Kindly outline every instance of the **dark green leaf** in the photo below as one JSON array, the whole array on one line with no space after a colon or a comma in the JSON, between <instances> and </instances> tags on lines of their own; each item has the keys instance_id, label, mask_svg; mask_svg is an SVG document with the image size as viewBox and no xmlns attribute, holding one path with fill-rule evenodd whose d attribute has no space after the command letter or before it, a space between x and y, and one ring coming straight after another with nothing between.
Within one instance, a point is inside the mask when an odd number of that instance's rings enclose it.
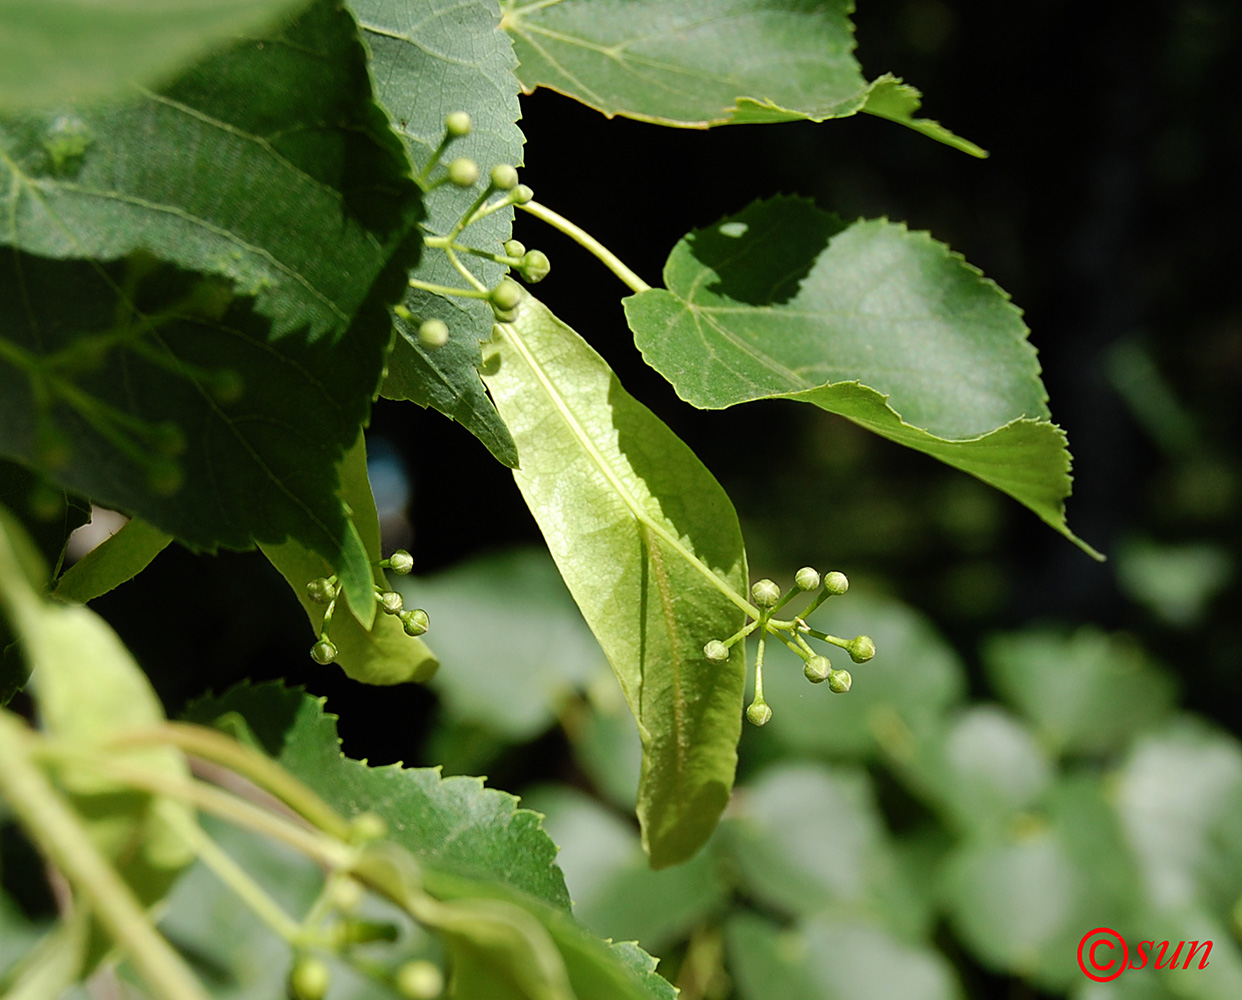
<instances>
[{"instance_id":1,"label":"dark green leaf","mask_svg":"<svg viewBox=\"0 0 1242 1000\"><path fill-rule=\"evenodd\" d=\"M65 601L84 604L126 582L143 570L172 540L171 536L140 519L131 519L115 534L106 539L71 567L57 581L53 595Z\"/></svg>"},{"instance_id":2,"label":"dark green leaf","mask_svg":"<svg viewBox=\"0 0 1242 1000\"><path fill-rule=\"evenodd\" d=\"M102 98L127 89L129 85L161 80L210 48L238 35L262 29L306 3L302 0L129 0L123 4L94 3L81 0L8 0L0 9L0 110Z\"/></svg>"},{"instance_id":3,"label":"dark green leaf","mask_svg":"<svg viewBox=\"0 0 1242 1000\"><path fill-rule=\"evenodd\" d=\"M740 529L730 499L692 453L656 416L627 394L602 358L539 302L528 296L512 324L501 324L485 349L485 381L517 443L523 464L514 476L580 609L609 658L639 726L644 752L638 809L646 848L656 868L686 860L706 841L728 799L735 771L745 670L743 644L737 644L725 664L708 661L701 650L708 639L729 637L742 624L747 571Z\"/></svg>"},{"instance_id":4,"label":"dark green leaf","mask_svg":"<svg viewBox=\"0 0 1242 1000\"><path fill-rule=\"evenodd\" d=\"M931 237L882 220L847 223L799 198L779 198L753 205L713 227L691 233L674 248L665 267L666 289L650 289L624 301L627 317L646 360L672 383L682 398L701 408L721 408L756 399L787 398L809 402L972 474L1018 499L1061 533L1092 553L1065 525L1064 500L1070 492L1069 459L1064 433L1050 422L1036 356L1019 313L1000 289Z\"/></svg>"},{"instance_id":5,"label":"dark green leaf","mask_svg":"<svg viewBox=\"0 0 1242 1000\"><path fill-rule=\"evenodd\" d=\"M856 59L850 0L819 3L808 0L717 0L692 4L673 0L561 0L555 3L502 0L503 26L513 37L520 64L518 74L527 93L542 85L573 97L611 117L616 114L666 125L700 128L729 123L762 123L805 119L821 121L865 111L885 116L972 154L984 156L983 151L933 122L912 119L919 92L888 75L868 84Z\"/></svg>"},{"instance_id":6,"label":"dark green leaf","mask_svg":"<svg viewBox=\"0 0 1242 1000\"><path fill-rule=\"evenodd\" d=\"M445 134L445 116L463 110L474 120L470 135L453 142L444 158L472 157L485 177L493 164L522 162L522 136L515 124L520 115L513 45L498 28L498 12L494 0L434 0L415 5L405 0L350 0L370 47L377 92L418 171L425 167ZM478 375L479 340L488 337L492 322L491 307L479 300L449 297L409 288L404 302L416 319L413 325L399 318L395 322L398 333L382 390L384 396L433 407L473 433L499 461L513 468L518 463L514 442L484 391ZM483 185L464 190L448 183L427 193L427 229L446 234L480 194ZM466 244L498 254L511 232L513 209L504 209L472 225L463 236ZM466 288L465 282L441 250L427 249L411 276L433 284ZM429 350L418 343L418 324L429 317L443 320L450 328L449 343ZM468 255L464 261L489 288L504 274L502 266ZM430 175L440 177L443 165Z\"/></svg>"}]
</instances>

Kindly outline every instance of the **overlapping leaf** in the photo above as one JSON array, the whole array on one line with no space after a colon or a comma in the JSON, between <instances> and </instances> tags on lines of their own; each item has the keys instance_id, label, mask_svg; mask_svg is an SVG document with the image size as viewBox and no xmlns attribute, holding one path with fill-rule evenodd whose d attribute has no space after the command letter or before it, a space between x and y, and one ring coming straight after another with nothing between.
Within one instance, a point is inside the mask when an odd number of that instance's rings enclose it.
<instances>
[{"instance_id":1,"label":"overlapping leaf","mask_svg":"<svg viewBox=\"0 0 1242 1000\"><path fill-rule=\"evenodd\" d=\"M692 127L805 119L820 121L866 111L895 120L976 156L983 151L933 122L912 118L920 103L917 90L888 76L868 84L853 53L855 46L849 0L821 3L808 0L636 0L560 0L554 3L526 0L503 0L503 27L512 35L520 63L518 74L527 93L542 85L576 98L611 117L616 114L667 125Z\"/></svg>"},{"instance_id":2,"label":"overlapping leaf","mask_svg":"<svg viewBox=\"0 0 1242 1000\"><path fill-rule=\"evenodd\" d=\"M713 227L691 233L675 247L665 267L666 289L650 289L625 300L626 315L646 360L672 383L681 397L699 408L721 408L764 397L798 399L844 416L878 434L931 455L1008 493L1086 551L1093 552L1066 527L1063 501L1070 494L1069 459L1064 433L1049 421L1039 367L1019 313L1000 289L931 237L882 220L847 223L801 199L779 198L753 205Z\"/></svg>"},{"instance_id":3,"label":"overlapping leaf","mask_svg":"<svg viewBox=\"0 0 1242 1000\"><path fill-rule=\"evenodd\" d=\"M466 111L474 121L470 134L452 145L446 157L469 156L482 166L484 174L496 163L520 164L523 138L515 123L520 115L511 41L499 30L496 4L487 0L438 0L416 3L406 0L350 0L370 47L378 97L383 102L417 169L425 167L444 135L445 116L451 112ZM492 319L490 307L484 302L410 289L404 302L418 320L438 318L450 326L450 342L441 348L428 350L417 341L418 322L396 321L399 338L394 346L382 392L386 397L430 405L467 428L506 466L518 464L513 441L485 393L477 372L480 340L489 335ZM426 200L428 230L445 234L471 205L480 191L448 184L429 191ZM474 224L464 236L467 244L497 253L511 232L513 209L505 209ZM412 274L424 282L465 288L464 280L442 251L428 250ZM467 263L488 286L494 285L504 273L502 266L471 256Z\"/></svg>"},{"instance_id":4,"label":"overlapping leaf","mask_svg":"<svg viewBox=\"0 0 1242 1000\"><path fill-rule=\"evenodd\" d=\"M719 484L668 427L626 393L601 357L535 299L526 298L513 324L501 324L485 349L485 381L517 443L523 463L514 475L570 590L614 668L639 727L644 749L638 808L646 848L656 868L686 859L706 840L727 800L735 769L745 668L741 643L726 663L712 664L701 652L706 640L732 635L744 618L732 595L746 592L746 560L736 514Z\"/></svg>"}]
</instances>

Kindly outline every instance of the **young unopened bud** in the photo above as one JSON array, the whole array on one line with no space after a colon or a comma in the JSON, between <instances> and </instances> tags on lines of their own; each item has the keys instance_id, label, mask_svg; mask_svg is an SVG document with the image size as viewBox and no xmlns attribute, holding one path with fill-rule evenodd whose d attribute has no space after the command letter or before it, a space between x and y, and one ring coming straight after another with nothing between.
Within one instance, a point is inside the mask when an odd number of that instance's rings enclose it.
<instances>
[{"instance_id":1,"label":"young unopened bud","mask_svg":"<svg viewBox=\"0 0 1242 1000\"><path fill-rule=\"evenodd\" d=\"M523 288L515 281L507 277L502 279L489 294L489 300L497 311L512 311L522 302L526 294Z\"/></svg>"},{"instance_id":2,"label":"young unopened bud","mask_svg":"<svg viewBox=\"0 0 1242 1000\"><path fill-rule=\"evenodd\" d=\"M233 369L225 368L212 372L206 386L218 404L227 405L237 402L244 395L245 381L242 375Z\"/></svg>"},{"instance_id":3,"label":"young unopened bud","mask_svg":"<svg viewBox=\"0 0 1242 1000\"><path fill-rule=\"evenodd\" d=\"M187 446L185 434L177 424L167 420L156 425L151 430L150 437L152 448L157 454L165 458L173 458L184 452Z\"/></svg>"},{"instance_id":4,"label":"young unopened bud","mask_svg":"<svg viewBox=\"0 0 1242 1000\"><path fill-rule=\"evenodd\" d=\"M755 701L746 709L746 717L749 722L757 726L762 726L767 724L770 720L772 716L772 711L766 703Z\"/></svg>"},{"instance_id":5,"label":"young unopened bud","mask_svg":"<svg viewBox=\"0 0 1242 1000\"><path fill-rule=\"evenodd\" d=\"M851 640L847 650L854 663L862 663L871 659L876 654L876 647L870 636L860 635Z\"/></svg>"},{"instance_id":6,"label":"young unopened bud","mask_svg":"<svg viewBox=\"0 0 1242 1000\"><path fill-rule=\"evenodd\" d=\"M516 204L526 204L532 200L534 196L533 190L528 186L524 184L520 184L513 190L512 199Z\"/></svg>"},{"instance_id":7,"label":"young unopened bud","mask_svg":"<svg viewBox=\"0 0 1242 1000\"><path fill-rule=\"evenodd\" d=\"M522 257L519 270L524 280L530 283L537 283L543 280L550 272L550 262L546 254L538 250L532 250L525 253Z\"/></svg>"},{"instance_id":8,"label":"young unopened bud","mask_svg":"<svg viewBox=\"0 0 1242 1000\"><path fill-rule=\"evenodd\" d=\"M147 467L146 476L148 486L152 492L161 497L168 497L178 493L184 484L185 476L184 471L181 465L172 459L156 459Z\"/></svg>"},{"instance_id":9,"label":"young unopened bud","mask_svg":"<svg viewBox=\"0 0 1242 1000\"><path fill-rule=\"evenodd\" d=\"M832 669L829 659L822 655L815 655L808 659L804 667L804 674L809 682L817 684L829 679Z\"/></svg>"},{"instance_id":10,"label":"young unopened bud","mask_svg":"<svg viewBox=\"0 0 1242 1000\"><path fill-rule=\"evenodd\" d=\"M456 111L447 115L445 121L446 132L449 137L456 138L464 137L470 133L472 125L471 116L465 111Z\"/></svg>"},{"instance_id":11,"label":"young unopened bud","mask_svg":"<svg viewBox=\"0 0 1242 1000\"><path fill-rule=\"evenodd\" d=\"M403 611L399 615L404 630L407 635L413 637L421 636L427 632L429 627L429 617L424 609L414 609L407 611Z\"/></svg>"},{"instance_id":12,"label":"young unopened bud","mask_svg":"<svg viewBox=\"0 0 1242 1000\"><path fill-rule=\"evenodd\" d=\"M394 977L393 984L398 993L406 1000L434 1000L442 994L445 985L442 971L433 963L424 959L407 961L398 968Z\"/></svg>"},{"instance_id":13,"label":"young unopened bud","mask_svg":"<svg viewBox=\"0 0 1242 1000\"><path fill-rule=\"evenodd\" d=\"M322 636L312 647L310 653L312 660L321 665L327 665L334 662L338 652L337 648L327 636Z\"/></svg>"},{"instance_id":14,"label":"young unopened bud","mask_svg":"<svg viewBox=\"0 0 1242 1000\"><path fill-rule=\"evenodd\" d=\"M450 181L460 187L471 187L478 181L480 174L479 167L475 161L466 157L459 157L450 162L447 168Z\"/></svg>"},{"instance_id":15,"label":"young unopened bud","mask_svg":"<svg viewBox=\"0 0 1242 1000\"><path fill-rule=\"evenodd\" d=\"M769 608L775 606L781 595L780 588L771 579L762 579L754 584L751 589L751 595L757 605L761 608Z\"/></svg>"},{"instance_id":16,"label":"young unopened bud","mask_svg":"<svg viewBox=\"0 0 1242 1000\"><path fill-rule=\"evenodd\" d=\"M288 984L288 991L293 1000L322 1000L326 993L331 979L330 971L324 960L311 956L303 956L295 964L289 975Z\"/></svg>"},{"instance_id":17,"label":"young unopened bud","mask_svg":"<svg viewBox=\"0 0 1242 1000\"><path fill-rule=\"evenodd\" d=\"M361 905L366 892L363 887L356 879L348 877L337 877L332 880L330 888L330 897L331 905L337 910L344 913L351 913Z\"/></svg>"},{"instance_id":18,"label":"young unopened bud","mask_svg":"<svg viewBox=\"0 0 1242 1000\"><path fill-rule=\"evenodd\" d=\"M497 190L508 191L514 189L518 184L519 180L516 168L509 164L503 163L495 166L491 171L490 178L492 186Z\"/></svg>"},{"instance_id":19,"label":"young unopened bud","mask_svg":"<svg viewBox=\"0 0 1242 1000\"><path fill-rule=\"evenodd\" d=\"M852 678L850 673L845 670L832 670L828 676L828 682L830 690L835 693L845 693L849 691L852 684Z\"/></svg>"},{"instance_id":20,"label":"young unopened bud","mask_svg":"<svg viewBox=\"0 0 1242 1000\"><path fill-rule=\"evenodd\" d=\"M823 581L824 589L830 594L837 595L841 595L847 592L849 588L849 582L847 577L841 572L834 571L826 574Z\"/></svg>"},{"instance_id":21,"label":"young unopened bud","mask_svg":"<svg viewBox=\"0 0 1242 1000\"><path fill-rule=\"evenodd\" d=\"M401 613L404 607L402 595L394 591L389 591L379 594L378 599L379 606L383 613L391 615L395 615Z\"/></svg>"},{"instance_id":22,"label":"young unopened bud","mask_svg":"<svg viewBox=\"0 0 1242 1000\"><path fill-rule=\"evenodd\" d=\"M797 572L795 578L796 586L801 590L807 591L816 589L820 584L820 574L812 567L801 567Z\"/></svg>"},{"instance_id":23,"label":"young unopened bud","mask_svg":"<svg viewBox=\"0 0 1242 1000\"><path fill-rule=\"evenodd\" d=\"M703 648L704 656L709 660L715 662L723 662L729 658L729 649L722 641L712 639Z\"/></svg>"},{"instance_id":24,"label":"young unopened bud","mask_svg":"<svg viewBox=\"0 0 1242 1000\"><path fill-rule=\"evenodd\" d=\"M388 826L385 820L376 813L367 811L354 816L350 822L350 839L355 843L369 843L385 837L388 831Z\"/></svg>"},{"instance_id":25,"label":"young unopened bud","mask_svg":"<svg viewBox=\"0 0 1242 1000\"><path fill-rule=\"evenodd\" d=\"M307 596L314 604L325 606L331 603L336 594L336 587L326 578L318 578L307 583Z\"/></svg>"},{"instance_id":26,"label":"young unopened bud","mask_svg":"<svg viewBox=\"0 0 1242 1000\"><path fill-rule=\"evenodd\" d=\"M525 245L515 239L510 239L503 244L504 253L508 256L515 258L520 258L527 252Z\"/></svg>"},{"instance_id":27,"label":"young unopened bud","mask_svg":"<svg viewBox=\"0 0 1242 1000\"><path fill-rule=\"evenodd\" d=\"M393 552L389 559L389 567L396 575L408 575L412 570L414 562L408 551L399 549Z\"/></svg>"},{"instance_id":28,"label":"young unopened bud","mask_svg":"<svg viewBox=\"0 0 1242 1000\"><path fill-rule=\"evenodd\" d=\"M449 340L450 332L446 323L439 319L428 319L421 324L418 331L419 342L425 348L433 350L444 346Z\"/></svg>"}]
</instances>

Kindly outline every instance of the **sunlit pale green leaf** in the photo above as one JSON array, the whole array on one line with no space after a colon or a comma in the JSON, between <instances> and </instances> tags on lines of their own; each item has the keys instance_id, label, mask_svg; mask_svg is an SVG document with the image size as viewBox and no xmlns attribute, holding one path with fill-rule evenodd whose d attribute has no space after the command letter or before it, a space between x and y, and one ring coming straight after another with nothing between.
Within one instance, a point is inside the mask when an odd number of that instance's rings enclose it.
<instances>
[{"instance_id":1,"label":"sunlit pale green leaf","mask_svg":"<svg viewBox=\"0 0 1242 1000\"><path fill-rule=\"evenodd\" d=\"M653 414L627 394L601 357L535 299L527 297L513 324L501 324L485 349L485 381L518 446L522 466L514 475L570 590L614 668L639 727L644 753L638 810L647 851L657 868L686 859L703 844L727 801L735 770L745 666L741 643L724 664L708 661L701 650L708 640L730 636L743 622L737 596L746 590L746 560L735 512L723 490L687 447Z\"/></svg>"},{"instance_id":2,"label":"sunlit pale green leaf","mask_svg":"<svg viewBox=\"0 0 1242 1000\"><path fill-rule=\"evenodd\" d=\"M619 115L666 125L689 127L802 120L822 121L866 111L890 118L974 155L984 155L981 150L933 122L911 118L919 103L917 90L887 76L868 84L856 59L850 0L821 3L781 0L628 0L560 0L554 4L535 0L502 0L503 27L513 38L520 65L517 73L527 93L542 85L568 95L610 116Z\"/></svg>"},{"instance_id":3,"label":"sunlit pale green leaf","mask_svg":"<svg viewBox=\"0 0 1242 1000\"><path fill-rule=\"evenodd\" d=\"M72 603L86 603L128 581L144 569L172 540L171 536L140 519L131 519L116 533L101 543L57 579L54 596Z\"/></svg>"},{"instance_id":4,"label":"sunlit pale green leaf","mask_svg":"<svg viewBox=\"0 0 1242 1000\"><path fill-rule=\"evenodd\" d=\"M700 408L722 408L757 399L784 398L804 401L848 418L874 432L962 469L1018 499L1054 528L1091 552L1065 525L1064 500L1070 492L1069 459L1064 433L1050 422L1036 356L1019 313L1000 289L930 236L881 219L848 224L802 199L784 197L757 203L709 228L691 233L673 249L663 272L667 289L649 289L624 301L627 317L646 360L671 382L681 397Z\"/></svg>"},{"instance_id":5,"label":"sunlit pale green leaf","mask_svg":"<svg viewBox=\"0 0 1242 1000\"><path fill-rule=\"evenodd\" d=\"M0 8L0 110L95 99L113 95L136 83L160 82L212 47L231 40L235 36L264 29L306 5L306 0L130 0L123 4L90 2L86 0L7 0Z\"/></svg>"},{"instance_id":6,"label":"sunlit pale green leaf","mask_svg":"<svg viewBox=\"0 0 1242 1000\"><path fill-rule=\"evenodd\" d=\"M494 0L350 0L371 51L377 95L389 111L394 129L402 138L417 171L424 170L445 134L445 116L463 110L473 118L471 132L450 146L441 163L463 155L477 161L484 179L495 163L521 164L523 138L515 123L520 116L513 44L498 28L499 14ZM477 371L480 358L478 342L488 336L492 321L491 308L481 300L446 296L411 288L404 299L415 321L395 320L398 337L389 360L382 395L433 407L471 431L504 465L517 465L514 443L485 393ZM468 190L447 183L427 193L427 229L446 234L482 192L482 184ZM504 209L472 225L461 238L466 245L498 253L511 231L513 209ZM465 288L466 283L441 250L428 249L411 276L433 284ZM450 341L439 349L426 349L416 336L421 320L437 318L449 325ZM489 288L505 273L501 265L467 254L463 261ZM437 180L446 169L441 165L429 175Z\"/></svg>"}]
</instances>

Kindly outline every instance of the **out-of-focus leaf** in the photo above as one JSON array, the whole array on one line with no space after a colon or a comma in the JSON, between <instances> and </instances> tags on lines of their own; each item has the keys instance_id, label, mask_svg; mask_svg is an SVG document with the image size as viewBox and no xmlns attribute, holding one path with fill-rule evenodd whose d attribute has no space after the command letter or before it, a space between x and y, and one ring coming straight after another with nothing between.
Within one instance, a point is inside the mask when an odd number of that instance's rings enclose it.
<instances>
[{"instance_id":1,"label":"out-of-focus leaf","mask_svg":"<svg viewBox=\"0 0 1242 1000\"><path fill-rule=\"evenodd\" d=\"M706 841L728 799L735 770L745 666L740 642L725 663L708 662L702 651L707 640L730 636L743 621L736 595L746 593L746 559L736 515L726 494L693 454L659 419L627 394L601 357L539 302L527 296L513 323L497 324L495 337L485 346L485 381L523 456L515 477L570 591L613 666L639 727L644 751L638 810L645 846L656 868L688 859Z\"/></svg>"},{"instance_id":2,"label":"out-of-focus leaf","mask_svg":"<svg viewBox=\"0 0 1242 1000\"><path fill-rule=\"evenodd\" d=\"M1209 544L1162 545L1146 540L1136 539L1127 543L1118 553L1117 573L1119 584L1130 597L1148 608L1168 623L1184 629L1201 623L1211 601L1233 576L1235 569L1233 558L1222 546Z\"/></svg>"},{"instance_id":3,"label":"out-of-focus leaf","mask_svg":"<svg viewBox=\"0 0 1242 1000\"><path fill-rule=\"evenodd\" d=\"M443 138L446 114L466 110L473 120L469 136L453 141L444 160L467 156L479 163L484 179L495 163L521 164L523 138L515 123L520 116L514 54L510 40L498 29L499 14L494 0L430 0L417 5L391 0L349 0L371 49L377 92L418 171L424 167ZM396 318L397 335L381 394L433 407L469 430L506 466L516 467L518 459L513 440L486 394L477 370L480 360L479 341L489 335L493 319L490 306L481 300L444 296L411 287L404 303L416 318L413 323ZM447 233L482 191L446 184L426 193L427 227L432 232ZM507 207L471 225L463 237L465 244L497 253L511 232L513 210ZM427 249L411 276L432 284L465 287L464 280L441 250ZM417 336L421 319L442 319L450 329L449 343L435 350L422 347ZM466 262L486 285L493 287L506 271L502 266L472 255Z\"/></svg>"},{"instance_id":4,"label":"out-of-focus leaf","mask_svg":"<svg viewBox=\"0 0 1242 1000\"><path fill-rule=\"evenodd\" d=\"M755 204L709 228L691 233L674 248L663 271L667 289L649 289L625 300L626 315L645 360L670 381L681 397L699 408L722 408L757 399L793 398L841 415L882 436L938 458L1011 495L1084 550L1095 555L1065 524L1064 501L1071 491L1065 434L1050 422L1036 356L1019 313L1003 291L942 244L887 220L862 220L848 224L804 199L782 197Z\"/></svg>"},{"instance_id":5,"label":"out-of-focus leaf","mask_svg":"<svg viewBox=\"0 0 1242 1000\"><path fill-rule=\"evenodd\" d=\"M1093 627L1085 626L1070 634L1048 630L997 635L984 643L983 658L990 679L998 691L1035 723L1043 740L1056 751L1093 753L1118 749L1127 738L1148 728L1171 709L1175 687L1172 677L1152 665L1144 652L1123 636L1111 636Z\"/></svg>"},{"instance_id":6,"label":"out-of-focus leaf","mask_svg":"<svg viewBox=\"0 0 1242 1000\"><path fill-rule=\"evenodd\" d=\"M853 53L855 46L849 0L782 2L778 0L721 0L710 3L689 3L672 0L561 0L555 3L502 0L502 27L513 37L523 89L528 93L541 85L564 93L611 117L616 114L665 125L702 128L729 123L765 123L796 120L822 121L865 111L889 118L978 157L986 153L933 122L912 118L919 105L919 92L888 75L868 84Z\"/></svg>"},{"instance_id":7,"label":"out-of-focus leaf","mask_svg":"<svg viewBox=\"0 0 1242 1000\"><path fill-rule=\"evenodd\" d=\"M213 47L241 35L263 30L303 5L305 0L130 0L123 4L94 3L81 0L10 0L0 7L0 111L46 106L66 101L96 100L130 89L132 84L159 82Z\"/></svg>"},{"instance_id":8,"label":"out-of-focus leaf","mask_svg":"<svg viewBox=\"0 0 1242 1000\"><path fill-rule=\"evenodd\" d=\"M54 596L71 603L85 604L131 579L144 569L173 540L170 535L139 519L130 519L118 532L104 541L66 571L56 582Z\"/></svg>"},{"instance_id":9,"label":"out-of-focus leaf","mask_svg":"<svg viewBox=\"0 0 1242 1000\"><path fill-rule=\"evenodd\" d=\"M627 808L634 802L641 775L642 748L635 721L614 678L609 676L597 678L591 685L581 711L568 719L567 733L574 746L575 760L591 779L600 795L616 805Z\"/></svg>"}]
</instances>

